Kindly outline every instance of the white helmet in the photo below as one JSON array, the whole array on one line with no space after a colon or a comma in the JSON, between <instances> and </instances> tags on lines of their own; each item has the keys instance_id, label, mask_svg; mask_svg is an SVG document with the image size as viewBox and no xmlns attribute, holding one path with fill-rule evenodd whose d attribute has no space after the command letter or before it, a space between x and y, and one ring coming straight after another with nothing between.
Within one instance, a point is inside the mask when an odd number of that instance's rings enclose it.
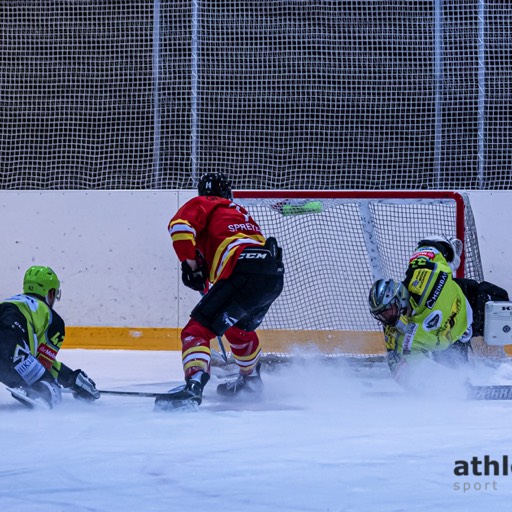
<instances>
[{"instance_id":1,"label":"white helmet","mask_svg":"<svg viewBox=\"0 0 512 512\"><path fill-rule=\"evenodd\" d=\"M444 235L431 235L418 242L417 248L428 246L433 247L440 251L446 259L451 269L455 273L461 262L461 257L463 249L463 242L456 237Z\"/></svg>"}]
</instances>

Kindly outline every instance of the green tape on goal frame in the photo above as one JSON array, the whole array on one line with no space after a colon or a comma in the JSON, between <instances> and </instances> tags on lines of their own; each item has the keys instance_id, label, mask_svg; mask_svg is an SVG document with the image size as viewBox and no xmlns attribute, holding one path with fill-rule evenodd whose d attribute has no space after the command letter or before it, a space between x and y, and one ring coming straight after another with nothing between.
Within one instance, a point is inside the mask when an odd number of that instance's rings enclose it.
<instances>
[{"instance_id":1,"label":"green tape on goal frame","mask_svg":"<svg viewBox=\"0 0 512 512\"><path fill-rule=\"evenodd\" d=\"M282 207L282 215L299 215L304 214L319 213L323 211L323 206L322 202L318 201L309 201L301 205L285 204Z\"/></svg>"}]
</instances>

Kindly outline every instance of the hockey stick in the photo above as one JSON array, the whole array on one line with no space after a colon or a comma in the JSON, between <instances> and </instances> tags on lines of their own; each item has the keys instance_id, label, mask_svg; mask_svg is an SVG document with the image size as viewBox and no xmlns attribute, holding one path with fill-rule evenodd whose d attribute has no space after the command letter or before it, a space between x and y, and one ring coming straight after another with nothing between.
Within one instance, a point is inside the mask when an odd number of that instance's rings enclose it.
<instances>
[{"instance_id":1,"label":"hockey stick","mask_svg":"<svg viewBox=\"0 0 512 512\"><path fill-rule=\"evenodd\" d=\"M486 386L469 386L467 397L470 400L512 400L512 385L488 385ZM100 394L107 395L155 398L167 394L166 392L150 392L128 391L104 390L99 390ZM397 393L371 393L372 396L377 396L386 397L395 396Z\"/></svg>"},{"instance_id":2,"label":"hockey stick","mask_svg":"<svg viewBox=\"0 0 512 512\"><path fill-rule=\"evenodd\" d=\"M217 335L217 341L222 354L222 357L224 361L227 365L228 362L228 359L227 354L222 341L222 337ZM202 298L203 297L204 297L206 293L203 291L204 292L200 292Z\"/></svg>"},{"instance_id":3,"label":"hockey stick","mask_svg":"<svg viewBox=\"0 0 512 512\"><path fill-rule=\"evenodd\" d=\"M223 344L221 336L217 336L217 339L219 347L221 350L223 359L225 363L228 363L228 359L226 351Z\"/></svg>"},{"instance_id":4,"label":"hockey stick","mask_svg":"<svg viewBox=\"0 0 512 512\"><path fill-rule=\"evenodd\" d=\"M136 397L140 397L155 398L162 395L166 395L166 392L149 392L127 391L105 390L98 390L101 395L129 396Z\"/></svg>"},{"instance_id":5,"label":"hockey stick","mask_svg":"<svg viewBox=\"0 0 512 512\"><path fill-rule=\"evenodd\" d=\"M468 390L468 399L473 400L512 400L512 385L489 385L487 386L470 386Z\"/></svg>"},{"instance_id":6,"label":"hockey stick","mask_svg":"<svg viewBox=\"0 0 512 512\"><path fill-rule=\"evenodd\" d=\"M501 400L505 401L512 400L512 385L482 385L478 386L468 385L466 397L467 400L488 400L492 401ZM406 390L398 392L394 391L370 392L364 394L367 396L389 398L387 397L408 396Z\"/></svg>"}]
</instances>

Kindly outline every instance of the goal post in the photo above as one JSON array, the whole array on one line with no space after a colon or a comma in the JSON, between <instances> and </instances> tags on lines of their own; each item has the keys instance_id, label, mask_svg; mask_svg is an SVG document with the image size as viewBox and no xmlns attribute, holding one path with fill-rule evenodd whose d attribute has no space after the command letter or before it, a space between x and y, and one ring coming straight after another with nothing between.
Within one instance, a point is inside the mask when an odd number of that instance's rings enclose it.
<instances>
[{"instance_id":1,"label":"goal post","mask_svg":"<svg viewBox=\"0 0 512 512\"><path fill-rule=\"evenodd\" d=\"M272 306L259 329L270 351L288 351L294 346L311 345L323 353L375 354L384 352L381 326L368 312L367 298L371 284L378 278L402 279L410 257L420 239L433 234L455 235L465 243L458 276L482 280L483 274L475 222L468 196L463 193L447 191L266 191L240 190L234 192L235 201L245 206L260 225L266 236L275 236L282 247L285 264L285 285L281 295Z\"/></svg>"}]
</instances>

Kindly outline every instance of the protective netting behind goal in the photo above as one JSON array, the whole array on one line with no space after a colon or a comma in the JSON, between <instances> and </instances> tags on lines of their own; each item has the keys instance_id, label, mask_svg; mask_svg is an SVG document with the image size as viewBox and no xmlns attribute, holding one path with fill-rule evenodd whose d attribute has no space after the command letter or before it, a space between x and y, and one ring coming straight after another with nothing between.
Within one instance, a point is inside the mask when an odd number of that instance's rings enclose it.
<instances>
[{"instance_id":1,"label":"protective netting behind goal","mask_svg":"<svg viewBox=\"0 0 512 512\"><path fill-rule=\"evenodd\" d=\"M506 189L511 187L512 146L511 140L512 2L473 0L153 0L3 0L0 5L0 187L4 189L191 189L200 173L219 170L227 173L239 189Z\"/></svg>"},{"instance_id":2,"label":"protective netting behind goal","mask_svg":"<svg viewBox=\"0 0 512 512\"><path fill-rule=\"evenodd\" d=\"M403 279L409 258L420 239L433 234L457 235L463 239L465 248L463 273L465 277L482 280L483 276L475 224L468 198L464 195L443 193L438 196L411 192L407 197L399 197L396 192L368 193L359 197L357 192L330 192L320 197L306 193L288 195L284 192L262 193L263 197L253 197L259 192L246 191L235 193L235 200L246 206L267 236L275 236L283 249L286 275L283 293L271 308L261 327L265 329L304 330L336 330L363 331L380 330L380 325L369 315L367 297L372 283L379 277Z\"/></svg>"}]
</instances>

